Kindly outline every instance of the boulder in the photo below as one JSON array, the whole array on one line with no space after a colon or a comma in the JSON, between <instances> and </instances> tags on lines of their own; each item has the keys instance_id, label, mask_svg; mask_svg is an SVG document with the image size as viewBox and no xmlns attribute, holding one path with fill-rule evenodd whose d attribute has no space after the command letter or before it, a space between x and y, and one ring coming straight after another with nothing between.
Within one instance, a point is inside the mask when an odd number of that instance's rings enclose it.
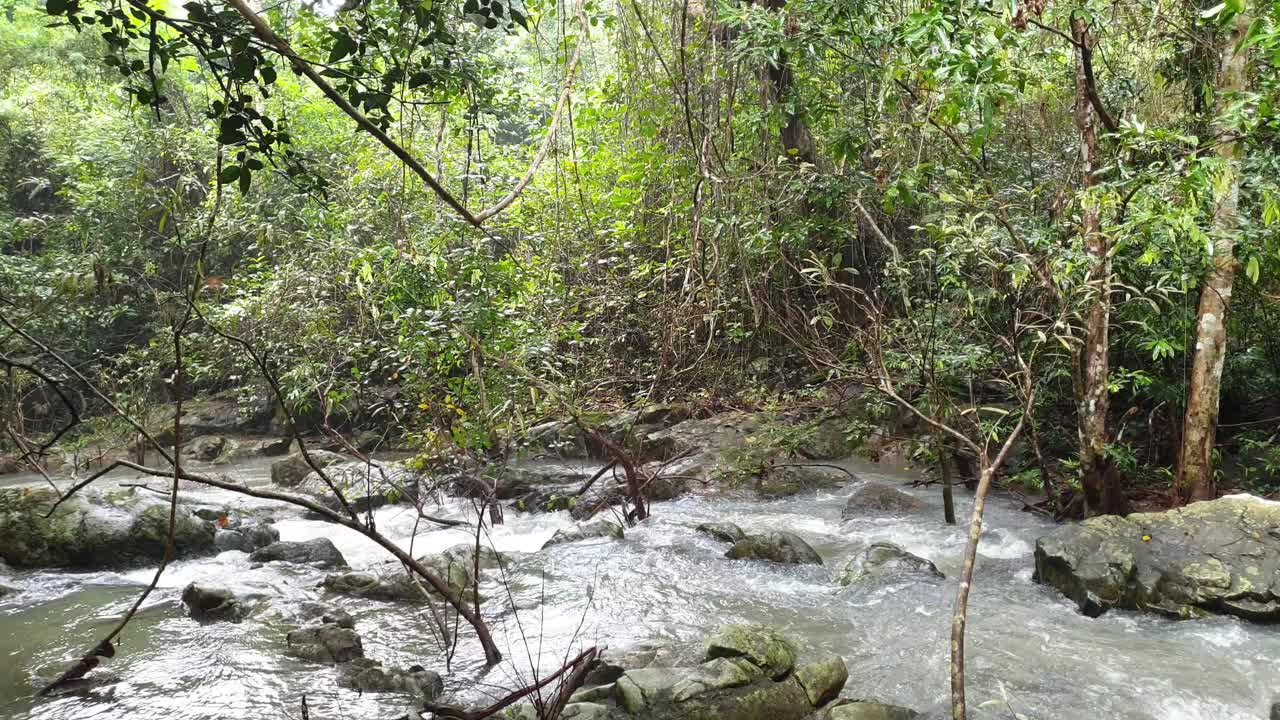
<instances>
[{"instance_id":1,"label":"boulder","mask_svg":"<svg viewBox=\"0 0 1280 720\"><path fill-rule=\"evenodd\" d=\"M849 418L837 415L832 415L818 418L808 423L803 427L800 438L794 450L800 455L813 460L830 460L848 457L853 449L849 440L847 430L849 423Z\"/></svg>"},{"instance_id":2,"label":"boulder","mask_svg":"<svg viewBox=\"0 0 1280 720\"><path fill-rule=\"evenodd\" d=\"M787 497L809 492L839 488L851 477L837 468L819 465L780 463L774 465L770 465L756 482L755 488L758 494L764 497Z\"/></svg>"},{"instance_id":3,"label":"boulder","mask_svg":"<svg viewBox=\"0 0 1280 720\"><path fill-rule=\"evenodd\" d=\"M845 519L875 513L903 513L913 511L922 507L922 502L913 495L887 484L868 481L854 491L847 501L841 516Z\"/></svg>"},{"instance_id":4,"label":"boulder","mask_svg":"<svg viewBox=\"0 0 1280 720\"><path fill-rule=\"evenodd\" d=\"M745 540L747 537L743 530L734 523L725 522L721 523L704 523L696 527L697 532L707 535L718 541L732 543L736 543Z\"/></svg>"},{"instance_id":5,"label":"boulder","mask_svg":"<svg viewBox=\"0 0 1280 720\"><path fill-rule=\"evenodd\" d=\"M398 692L410 694L419 700L430 702L441 696L444 691L443 680L439 674L416 665L407 669L385 668L379 661L362 657L356 657L342 667L338 680L339 685L363 692Z\"/></svg>"},{"instance_id":6,"label":"boulder","mask_svg":"<svg viewBox=\"0 0 1280 720\"><path fill-rule=\"evenodd\" d=\"M763 560L785 564L822 564L821 558L809 544L796 534L782 531L758 535L754 535L737 542L724 556L731 559Z\"/></svg>"},{"instance_id":7,"label":"boulder","mask_svg":"<svg viewBox=\"0 0 1280 720\"><path fill-rule=\"evenodd\" d=\"M385 601L424 602L430 599L423 591L434 597L435 591L426 581L407 574L399 564L388 564L374 571L350 572L326 576L322 586L330 592ZM463 543L440 552L418 558L430 571L446 582L454 592L461 595L468 592L475 583L475 545ZM480 546L480 570L496 568L503 562L502 556L491 548Z\"/></svg>"},{"instance_id":8,"label":"boulder","mask_svg":"<svg viewBox=\"0 0 1280 720\"><path fill-rule=\"evenodd\" d=\"M286 654L306 661L329 664L345 663L363 657L362 641L354 630L331 623L324 623L290 631L286 637Z\"/></svg>"},{"instance_id":9,"label":"boulder","mask_svg":"<svg viewBox=\"0 0 1280 720\"><path fill-rule=\"evenodd\" d=\"M252 442L249 449L251 453L259 456L270 457L280 456L288 454L293 443L293 438L281 438L265 439Z\"/></svg>"},{"instance_id":10,"label":"boulder","mask_svg":"<svg viewBox=\"0 0 1280 720\"><path fill-rule=\"evenodd\" d=\"M1097 616L1112 608L1144 610L1181 618L1225 613L1257 621L1280 621L1280 503L1245 495L1236 495L1192 504L1165 512L1097 517L1059 529L1037 541L1035 553L1036 579L1065 593L1086 615Z\"/></svg>"},{"instance_id":11,"label":"boulder","mask_svg":"<svg viewBox=\"0 0 1280 720\"><path fill-rule=\"evenodd\" d=\"M107 492L88 487L61 504L50 516L46 517L58 496L51 488L0 488L0 558L18 567L72 567L85 568L119 566L159 560L163 557L168 538L169 504L163 497L130 489ZM214 524L193 514L194 507L180 502L176 513L175 554L180 558L214 553Z\"/></svg>"},{"instance_id":12,"label":"boulder","mask_svg":"<svg viewBox=\"0 0 1280 720\"><path fill-rule=\"evenodd\" d=\"M279 541L280 536L279 532L273 525L265 523L251 523L240 527L224 529L219 528L215 533L214 542L216 549L220 552L235 550L250 553Z\"/></svg>"},{"instance_id":13,"label":"boulder","mask_svg":"<svg viewBox=\"0 0 1280 720\"><path fill-rule=\"evenodd\" d=\"M576 542L589 539L600 538L624 539L624 531L622 526L617 523L606 520L600 520L595 522L566 529L557 530L553 536L543 545L543 549L560 544Z\"/></svg>"},{"instance_id":14,"label":"boulder","mask_svg":"<svg viewBox=\"0 0 1280 720\"><path fill-rule=\"evenodd\" d=\"M225 621L238 622L248 614L248 608L231 590L218 586L193 582L184 589L182 595L182 602L187 606L190 617L197 620L207 622Z\"/></svg>"},{"instance_id":15,"label":"boulder","mask_svg":"<svg viewBox=\"0 0 1280 720\"><path fill-rule=\"evenodd\" d=\"M911 720L919 715L915 711L902 707L870 701L842 701L827 708L819 717L823 720Z\"/></svg>"},{"instance_id":16,"label":"boulder","mask_svg":"<svg viewBox=\"0 0 1280 720\"><path fill-rule=\"evenodd\" d=\"M821 707L836 698L848 679L848 668L842 657L832 655L824 659L803 665L796 670L795 677L804 690L812 706Z\"/></svg>"},{"instance_id":17,"label":"boulder","mask_svg":"<svg viewBox=\"0 0 1280 720\"><path fill-rule=\"evenodd\" d=\"M369 464L363 461L342 461L324 466L325 475L352 508L360 514L401 499L409 499L417 494L421 473L401 463ZM294 491L313 496L323 504L333 510L343 510L342 503L318 473L310 472L293 487Z\"/></svg>"},{"instance_id":18,"label":"boulder","mask_svg":"<svg viewBox=\"0 0 1280 720\"><path fill-rule=\"evenodd\" d=\"M784 677L794 668L797 652L794 644L769 627L756 624L728 624L720 627L707 642L705 655L708 660L719 658L743 658L775 680Z\"/></svg>"},{"instance_id":19,"label":"boulder","mask_svg":"<svg viewBox=\"0 0 1280 720\"><path fill-rule=\"evenodd\" d=\"M310 564L328 568L346 568L347 564L341 553L328 538L321 537L305 541L280 541L272 543L251 553L250 559L256 562L268 562L279 561L303 564Z\"/></svg>"},{"instance_id":20,"label":"boulder","mask_svg":"<svg viewBox=\"0 0 1280 720\"><path fill-rule=\"evenodd\" d=\"M294 452L286 458L275 462L271 467L271 478L273 484L286 488L295 487L314 471L300 452ZM322 468L349 460L346 456L332 452L320 450L308 450L309 455L316 465Z\"/></svg>"},{"instance_id":21,"label":"boulder","mask_svg":"<svg viewBox=\"0 0 1280 720\"><path fill-rule=\"evenodd\" d=\"M183 455L200 462L214 462L224 458L234 452L236 442L219 435L195 437L182 448Z\"/></svg>"},{"instance_id":22,"label":"boulder","mask_svg":"<svg viewBox=\"0 0 1280 720\"><path fill-rule=\"evenodd\" d=\"M839 585L844 586L875 580L922 579L930 581L944 579L944 574L929 560L912 554L896 544L888 542L875 542L847 563L838 579Z\"/></svg>"}]
</instances>

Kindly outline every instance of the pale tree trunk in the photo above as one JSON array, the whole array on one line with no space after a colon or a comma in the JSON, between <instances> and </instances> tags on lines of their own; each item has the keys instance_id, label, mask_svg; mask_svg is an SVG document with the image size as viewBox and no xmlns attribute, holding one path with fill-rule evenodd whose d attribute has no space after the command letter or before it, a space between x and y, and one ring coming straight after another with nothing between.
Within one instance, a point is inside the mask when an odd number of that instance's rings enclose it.
<instances>
[{"instance_id":1,"label":"pale tree trunk","mask_svg":"<svg viewBox=\"0 0 1280 720\"><path fill-rule=\"evenodd\" d=\"M1077 358L1076 391L1081 478L1088 515L1114 511L1118 503L1117 490L1106 454L1108 404L1108 351L1111 269L1108 240L1101 230L1099 210L1087 196L1088 190L1096 185L1094 173L1100 164L1095 115L1088 94L1089 83L1085 53L1092 43L1086 20L1077 15L1071 21L1072 36L1076 43L1076 95L1075 118L1079 134L1081 157L1081 219L1084 244L1091 263L1087 277L1090 297L1085 316L1085 339Z\"/></svg>"},{"instance_id":2,"label":"pale tree trunk","mask_svg":"<svg viewBox=\"0 0 1280 720\"><path fill-rule=\"evenodd\" d=\"M1199 301L1195 349L1184 421L1183 438L1175 487L1183 502L1210 499L1216 495L1212 459L1219 410L1220 390L1227 343L1225 322L1230 303L1236 269L1233 235L1236 229L1239 191L1239 142L1233 138L1234 129L1223 115L1227 105L1246 86L1246 52L1240 46L1249 25L1249 18L1243 13L1236 17L1234 27L1223 49L1217 88L1215 95L1218 117L1214 125L1214 135L1219 141L1215 151L1223 163L1222 171L1229 176L1226 193L1217 201L1213 216L1213 252L1212 265L1202 286Z\"/></svg>"}]
</instances>

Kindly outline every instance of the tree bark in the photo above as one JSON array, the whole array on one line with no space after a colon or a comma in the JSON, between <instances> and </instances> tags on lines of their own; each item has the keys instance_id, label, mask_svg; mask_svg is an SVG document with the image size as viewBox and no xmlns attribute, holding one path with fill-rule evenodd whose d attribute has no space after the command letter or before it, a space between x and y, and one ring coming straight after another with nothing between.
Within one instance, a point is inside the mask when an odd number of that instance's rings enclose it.
<instances>
[{"instance_id":1,"label":"tree bark","mask_svg":"<svg viewBox=\"0 0 1280 720\"><path fill-rule=\"evenodd\" d=\"M1071 21L1072 36L1076 43L1076 92L1075 119L1079 134L1081 158L1081 223L1085 249L1090 261L1087 282L1089 297L1085 315L1085 339L1077 357L1076 378L1076 393L1081 477L1087 515L1116 512L1119 501L1115 475L1106 456L1108 407L1109 331L1111 264L1108 239L1102 232L1099 210L1087 193L1097 183L1094 173L1100 162L1094 110L1088 93L1089 79L1086 60L1092 39L1085 19L1077 14Z\"/></svg>"},{"instance_id":2,"label":"tree bark","mask_svg":"<svg viewBox=\"0 0 1280 720\"><path fill-rule=\"evenodd\" d=\"M804 121L793 95L794 79L790 58L785 50L779 50L776 62L768 65L766 71L769 82L769 100L781 113L780 141L791 160L817 165L818 161L815 142L810 130ZM785 11L786 0L765 0L764 6L775 13ZM794 32L794 20L787 18L785 31L789 35Z\"/></svg>"},{"instance_id":3,"label":"tree bark","mask_svg":"<svg viewBox=\"0 0 1280 720\"><path fill-rule=\"evenodd\" d=\"M1226 193L1217 201L1212 218L1213 250L1212 265L1203 284L1199 299L1195 349L1183 427L1183 436L1175 485L1179 497L1184 502L1211 499L1216 495L1212 457L1219 411L1220 391L1227 341L1225 321L1229 310L1236 268L1234 253L1234 234L1236 230L1239 193L1239 142L1232 138L1234 130L1223 114L1232 97L1246 88L1246 51L1240 47L1249 26L1249 17L1242 12L1236 17L1233 30L1226 38L1222 53L1216 96L1218 117L1214 124L1214 137L1224 138L1214 151L1222 162L1222 171L1229 176Z\"/></svg>"}]
</instances>

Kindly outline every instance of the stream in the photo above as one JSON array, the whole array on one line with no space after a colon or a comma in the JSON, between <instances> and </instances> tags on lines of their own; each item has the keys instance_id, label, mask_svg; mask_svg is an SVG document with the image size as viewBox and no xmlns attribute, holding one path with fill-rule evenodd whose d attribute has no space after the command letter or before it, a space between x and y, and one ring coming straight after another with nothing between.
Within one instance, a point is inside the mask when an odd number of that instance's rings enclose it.
<instances>
[{"instance_id":1,"label":"stream","mask_svg":"<svg viewBox=\"0 0 1280 720\"><path fill-rule=\"evenodd\" d=\"M303 695L312 720L397 718L405 715L406 697L338 689L333 669L284 656L284 637L298 605L319 600L352 613L367 655L393 666L421 665L441 673L455 698L479 703L559 667L566 657L593 643L619 648L649 641L698 641L724 622L765 622L810 650L840 654L848 662L850 677L843 694L911 707L930 717L948 717L948 635L965 529L943 525L940 499L934 491L913 490L929 508L909 516L840 519L847 492L820 493L773 501L692 497L652 504L652 519L627 531L624 541L594 540L539 549L556 530L573 524L567 513L526 514L507 507L505 523L486 533L483 542L510 556L504 572L489 571L481 585L485 615L506 661L486 673L479 647L465 627L449 667L422 608L324 594L317 587L325 571L277 563L254 568L241 551L174 563L125 633L116 658L94 672L118 678L76 694L34 701L32 693L95 643L127 609L154 573L154 567L118 572L22 572L13 576L24 591L0 599L0 718L55 720L300 718ZM967 657L970 716L1013 719L1262 720L1280 691L1280 627L1249 624L1229 617L1179 622L1128 612L1085 618L1059 592L1032 582L1033 543L1053 525L1004 498L991 499L971 603ZM832 578L852 554L877 540L889 540L933 561L949 577L945 582L838 591ZM694 531L696 524L731 520L749 533L788 529L806 538L824 559L825 568L726 560L726 546ZM206 580L268 601L268 609L240 623L201 624L187 617L178 595L192 580ZM355 532L304 518L298 511L272 506L282 540L330 537L354 569L384 561L386 553ZM474 540L465 529L415 528L413 513L391 506L375 513L379 528L421 554ZM269 461L255 460L218 469L234 479L252 484L269 483ZM847 465L862 477L900 483L912 478L859 462ZM261 506L267 503L223 492L192 491L209 502ZM439 514L459 518L474 515L470 503L449 499ZM960 509L966 519L970 496L961 494Z\"/></svg>"}]
</instances>

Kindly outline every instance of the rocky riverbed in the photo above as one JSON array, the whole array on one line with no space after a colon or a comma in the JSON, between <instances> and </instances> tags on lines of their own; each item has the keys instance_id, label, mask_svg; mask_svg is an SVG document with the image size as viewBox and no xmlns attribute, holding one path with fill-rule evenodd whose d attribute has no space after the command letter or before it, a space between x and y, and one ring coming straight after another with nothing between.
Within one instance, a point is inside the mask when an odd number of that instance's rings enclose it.
<instances>
[{"instance_id":1,"label":"rocky riverbed","mask_svg":"<svg viewBox=\"0 0 1280 720\"><path fill-rule=\"evenodd\" d=\"M293 509L220 491L183 488L197 543L168 570L110 661L66 694L38 702L30 694L88 648L125 610L153 572L144 565L94 569L0 569L0 682L0 715L25 718L297 716L305 695L310 718L397 718L423 697L477 705L554 668L589 644L608 646L606 657L632 679L612 678L578 699L580 717L676 717L665 703L696 697L716 711L757 691L777 700L766 717L802 717L817 710L809 676L844 677L835 693L847 702L823 711L833 719L946 715L946 636L964 532L943 524L936 494L905 486L912 477L843 459L840 471L775 500L744 494L691 495L652 504L653 518L632 528L610 527L608 513L581 524L566 510L527 512L509 506L504 524L485 531L478 591L505 661L487 672L477 644L464 627L452 657L439 645L420 594L369 540ZM1183 719L1264 717L1280 686L1280 636L1275 627L1221 614L1176 622L1117 601L1098 619L1081 614L1069 581L1052 586L1034 581L1038 540L1042 566L1057 541L1077 569L1098 567L1079 526L1056 527L997 498L990 507L972 606L969 649L970 694L974 717ZM472 529L425 526L402 504L373 509L378 527L430 562L458 589L473 587ZM739 654L712 653L708 644L730 623L768 629L794 656L787 670ZM105 510L126 542L155 499L125 500L118 483L139 480L120 473L102 488ZM593 475L600 463L543 459L520 471L551 483ZM271 460L248 460L221 466L228 477L258 487L272 483ZM432 511L448 520L474 517L471 502L447 497ZM1150 522L1114 537L1150 549ZM1131 549L1134 567L1147 567L1144 555Z\"/></svg>"}]
</instances>

